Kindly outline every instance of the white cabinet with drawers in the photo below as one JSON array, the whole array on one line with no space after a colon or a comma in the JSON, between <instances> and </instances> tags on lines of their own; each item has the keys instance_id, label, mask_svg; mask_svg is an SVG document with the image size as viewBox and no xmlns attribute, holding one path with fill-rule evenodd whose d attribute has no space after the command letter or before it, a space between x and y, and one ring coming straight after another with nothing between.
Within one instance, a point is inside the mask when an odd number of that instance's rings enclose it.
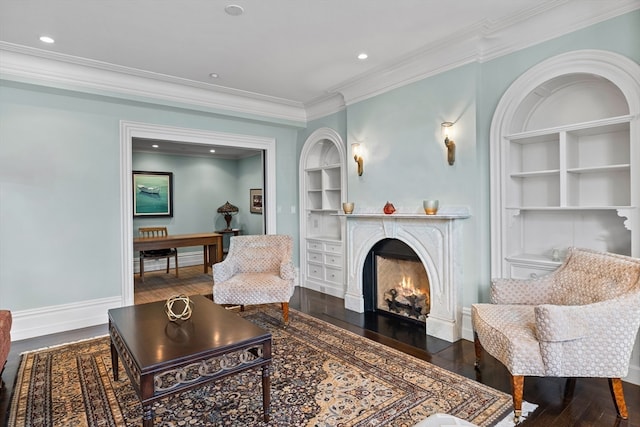
<instances>
[{"instance_id":1,"label":"white cabinet with drawers","mask_svg":"<svg viewBox=\"0 0 640 427\"><path fill-rule=\"evenodd\" d=\"M344 283L343 254L341 242L311 239L307 239L306 258L306 286L324 293L340 297L344 297Z\"/></svg>"}]
</instances>

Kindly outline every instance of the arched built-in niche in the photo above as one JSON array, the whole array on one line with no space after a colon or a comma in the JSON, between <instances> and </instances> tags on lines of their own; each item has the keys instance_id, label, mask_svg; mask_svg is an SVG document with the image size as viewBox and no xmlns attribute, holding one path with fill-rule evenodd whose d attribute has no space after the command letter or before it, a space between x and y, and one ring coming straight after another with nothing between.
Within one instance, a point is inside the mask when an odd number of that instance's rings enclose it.
<instances>
[{"instance_id":1,"label":"arched built-in niche","mask_svg":"<svg viewBox=\"0 0 640 427\"><path fill-rule=\"evenodd\" d=\"M344 220L336 215L341 212L342 204L346 199L346 183L345 148L341 137L335 130L328 128L320 128L313 132L307 139L301 152L299 170L300 202L300 285L321 292L338 297L343 299L345 291L344 258Z\"/></svg>"},{"instance_id":2,"label":"arched built-in niche","mask_svg":"<svg viewBox=\"0 0 640 427\"><path fill-rule=\"evenodd\" d=\"M640 198L640 151L639 147L640 83L640 66L626 57L607 51L585 50L558 55L534 66L514 82L505 93L497 106L491 126L491 180L492 276L497 277L529 278L544 274L557 268L567 246L579 246L636 256L640 255L639 227L637 209Z\"/></svg>"}]
</instances>

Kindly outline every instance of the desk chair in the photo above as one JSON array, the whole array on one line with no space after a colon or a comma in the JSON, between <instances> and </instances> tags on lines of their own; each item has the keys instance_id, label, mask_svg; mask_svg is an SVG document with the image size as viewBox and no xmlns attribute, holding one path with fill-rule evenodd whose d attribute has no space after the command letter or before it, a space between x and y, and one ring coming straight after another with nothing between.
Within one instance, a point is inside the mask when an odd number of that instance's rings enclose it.
<instances>
[{"instance_id":1,"label":"desk chair","mask_svg":"<svg viewBox=\"0 0 640 427\"><path fill-rule=\"evenodd\" d=\"M176 277L179 277L178 264L178 253L177 248L171 248L167 249L140 251L140 277L142 282L144 282L144 259L156 259L167 258L167 263L166 272L169 273L170 263L170 258L175 256L175 267ZM139 227L139 236L144 238L159 237L167 237L168 232L166 227Z\"/></svg>"}]
</instances>

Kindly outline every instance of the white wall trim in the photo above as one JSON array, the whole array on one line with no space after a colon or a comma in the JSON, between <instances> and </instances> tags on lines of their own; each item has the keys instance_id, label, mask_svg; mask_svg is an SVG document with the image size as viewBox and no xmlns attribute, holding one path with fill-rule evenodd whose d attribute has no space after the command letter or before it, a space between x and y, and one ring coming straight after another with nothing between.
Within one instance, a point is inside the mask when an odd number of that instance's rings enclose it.
<instances>
[{"instance_id":1,"label":"white wall trim","mask_svg":"<svg viewBox=\"0 0 640 427\"><path fill-rule=\"evenodd\" d=\"M578 0L558 0L535 6L521 14L507 17L501 21L486 21L448 38L437 41L394 61L391 65L385 64L328 89L327 93L341 93L347 106L395 89L456 68L474 62L482 63L550 40L632 11L640 8L640 2L636 0L626 0L615 4L602 2L598 4L582 2Z\"/></svg>"},{"instance_id":2,"label":"white wall trim","mask_svg":"<svg viewBox=\"0 0 640 427\"><path fill-rule=\"evenodd\" d=\"M174 103L202 107L200 108L235 112L306 123L306 114L302 104L287 100L178 78L73 56L22 46L0 41L0 75L4 79L34 81L52 86L111 96L124 95L128 99L160 100L163 104Z\"/></svg>"},{"instance_id":3,"label":"white wall trim","mask_svg":"<svg viewBox=\"0 0 640 427\"><path fill-rule=\"evenodd\" d=\"M472 324L471 319L471 307L462 307L462 338L469 341L474 341L474 337Z\"/></svg>"},{"instance_id":4,"label":"white wall trim","mask_svg":"<svg viewBox=\"0 0 640 427\"><path fill-rule=\"evenodd\" d=\"M133 251L132 244L133 238L132 195L132 141L134 137L165 140L178 142L207 145L217 145L264 150L265 168L265 181L264 185L266 230L267 235L276 233L276 144L275 138L235 134L141 123L126 121L120 121L120 200L121 240L122 256L121 261L122 305L130 305L134 303L133 271Z\"/></svg>"},{"instance_id":5,"label":"white wall trim","mask_svg":"<svg viewBox=\"0 0 640 427\"><path fill-rule=\"evenodd\" d=\"M13 342L30 338L108 323L108 310L122 306L120 297L105 298L39 308L12 312L13 323L11 333Z\"/></svg>"}]
</instances>

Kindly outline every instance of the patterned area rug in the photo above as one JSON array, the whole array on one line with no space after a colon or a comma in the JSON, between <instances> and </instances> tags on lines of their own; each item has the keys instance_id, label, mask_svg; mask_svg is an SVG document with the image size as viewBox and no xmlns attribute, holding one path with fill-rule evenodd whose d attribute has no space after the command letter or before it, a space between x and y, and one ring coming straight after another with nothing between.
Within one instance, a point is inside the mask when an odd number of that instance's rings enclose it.
<instances>
[{"instance_id":1,"label":"patterned area rug","mask_svg":"<svg viewBox=\"0 0 640 427\"><path fill-rule=\"evenodd\" d=\"M292 310L289 327L281 328L281 312L266 305L240 314L249 320L270 331L273 336L273 357L271 383L271 421L267 424L262 421L261 375L259 369L247 371L161 401L154 406L156 426L410 426L434 413L448 413L481 426L489 426L498 422L511 409L511 397L506 394L296 311ZM118 382L113 381L108 336L27 353L22 356L9 417L9 427L38 426L141 426L141 406L122 366Z\"/></svg>"}]
</instances>

